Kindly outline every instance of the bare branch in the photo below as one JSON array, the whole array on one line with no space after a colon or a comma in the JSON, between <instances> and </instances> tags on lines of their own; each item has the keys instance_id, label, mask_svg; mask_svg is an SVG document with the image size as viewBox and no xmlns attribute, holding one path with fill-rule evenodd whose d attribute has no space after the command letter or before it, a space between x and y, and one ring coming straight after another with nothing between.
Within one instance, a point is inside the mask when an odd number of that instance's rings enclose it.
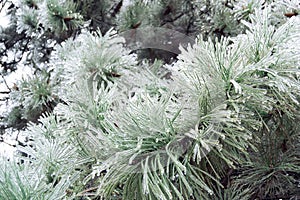
<instances>
[{"instance_id":1,"label":"bare branch","mask_svg":"<svg viewBox=\"0 0 300 200\"><path fill-rule=\"evenodd\" d=\"M11 89L8 85L3 74L1 72L1 76L3 79L3 81L9 91L10 93L11 91ZM5 92L0 92L3 93Z\"/></svg>"}]
</instances>

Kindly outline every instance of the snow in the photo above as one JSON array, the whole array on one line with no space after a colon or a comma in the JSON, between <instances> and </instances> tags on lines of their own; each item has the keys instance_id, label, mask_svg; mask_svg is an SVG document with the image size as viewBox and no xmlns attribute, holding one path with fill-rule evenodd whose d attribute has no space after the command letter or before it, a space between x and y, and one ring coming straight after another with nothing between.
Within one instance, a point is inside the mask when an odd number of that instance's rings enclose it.
<instances>
[{"instance_id":1,"label":"snow","mask_svg":"<svg viewBox=\"0 0 300 200\"><path fill-rule=\"evenodd\" d=\"M2 76L0 76L0 91L3 92L8 92L10 87L11 88L12 88L14 84L18 82L23 77L25 77L31 74L32 74L30 68L23 65L20 65L16 71L12 73L7 76L5 76L5 83ZM4 141L5 142L0 142L0 156L3 156L8 158L12 158L14 154L16 148L11 145L15 145L16 141L14 140L17 136L18 132L10 130L8 130L9 133L2 136L0 134L0 139ZM10 21L8 16L6 14L6 8L8 5L1 11L0 16L0 30L9 26ZM10 102L4 101L0 101L0 110L1 116L6 113L8 112L11 107L12 106ZM2 99L9 96L6 94L0 94L0 99ZM1 72L1 65L0 67L0 74ZM13 56L15 55L10 55ZM12 58L7 58L10 59Z\"/></svg>"},{"instance_id":2,"label":"snow","mask_svg":"<svg viewBox=\"0 0 300 200\"><path fill-rule=\"evenodd\" d=\"M9 16L7 16L6 11L8 5L6 5L2 11L1 13L0 11L0 25L3 29L4 28L8 27L9 23L10 23Z\"/></svg>"},{"instance_id":3,"label":"snow","mask_svg":"<svg viewBox=\"0 0 300 200\"><path fill-rule=\"evenodd\" d=\"M33 73L32 72L30 68L23 65L20 65L16 71L12 73L5 77L5 80L10 89L11 88L12 88L15 83L16 83L24 77L28 76ZM9 136L6 134L3 139L4 139L5 143L0 142L0 155L3 155L7 157L12 157L14 152L15 148L10 145L14 145L16 141L12 138L16 138L17 133L12 131ZM4 114L8 112L12 106L10 102L2 101L0 101L0 113ZM0 81L0 91L9 91L6 85L3 81L1 76ZM0 98L1 98L5 97L4 96L3 94ZM5 144L8 143L10 144Z\"/></svg>"},{"instance_id":4,"label":"snow","mask_svg":"<svg viewBox=\"0 0 300 200\"><path fill-rule=\"evenodd\" d=\"M6 143L1 142L0 145L0 156L2 157L13 158L14 153L15 151L15 147L12 146ZM5 142L7 142L6 139Z\"/></svg>"}]
</instances>

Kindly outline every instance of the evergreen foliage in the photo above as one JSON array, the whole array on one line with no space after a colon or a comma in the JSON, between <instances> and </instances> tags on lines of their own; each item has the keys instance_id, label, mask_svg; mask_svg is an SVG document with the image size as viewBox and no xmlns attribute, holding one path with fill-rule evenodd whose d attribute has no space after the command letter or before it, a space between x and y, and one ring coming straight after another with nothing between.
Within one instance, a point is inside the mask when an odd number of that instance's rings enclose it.
<instances>
[{"instance_id":1,"label":"evergreen foliage","mask_svg":"<svg viewBox=\"0 0 300 200\"><path fill-rule=\"evenodd\" d=\"M5 126L17 129L26 137L26 142L17 144L15 157L10 159L1 158L0 175L0 199L122 199L126 200L137 199L277 199L282 198L299 199L300 163L299 101L300 35L299 1L271 1L196 1L164 0L130 1L128 5L123 1L20 0L11 4L12 25L0 33L5 48L2 52L1 69L1 77L16 69L17 63L33 67L34 74L18 82L10 92L10 100L14 102L14 106L6 117ZM160 51L147 50L131 51L127 48L125 38L121 37L123 31L150 26L168 28L192 36L196 36L195 43L179 47L181 53L172 59L157 55ZM13 52L18 55L12 60L7 56ZM14 30L18 38L9 35Z\"/></svg>"}]
</instances>

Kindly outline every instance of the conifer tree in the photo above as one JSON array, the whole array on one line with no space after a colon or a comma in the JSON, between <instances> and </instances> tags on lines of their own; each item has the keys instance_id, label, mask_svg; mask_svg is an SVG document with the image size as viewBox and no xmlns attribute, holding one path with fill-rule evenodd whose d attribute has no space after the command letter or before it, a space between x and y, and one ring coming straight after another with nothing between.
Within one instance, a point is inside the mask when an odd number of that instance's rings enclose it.
<instances>
[{"instance_id":1,"label":"conifer tree","mask_svg":"<svg viewBox=\"0 0 300 200\"><path fill-rule=\"evenodd\" d=\"M3 129L11 127L27 140L17 144L14 158L1 157L0 174L0 199L125 199L182 199L299 199L300 163L299 101L300 35L299 2L291 0L264 1L260 0L242 1L197 1L167 0L121 1L22 0L2 3L10 11L11 25L1 31L2 52L1 73L3 78L23 64L33 69L33 75L20 80L9 92L9 100L14 106L3 118ZM139 30L149 30L157 27L184 34L191 38L195 37L192 43L179 45L180 53L173 49L168 52L152 49L130 49L130 43ZM142 33L143 40L153 40L152 31ZM16 55L13 59L8 56L12 54Z\"/></svg>"}]
</instances>

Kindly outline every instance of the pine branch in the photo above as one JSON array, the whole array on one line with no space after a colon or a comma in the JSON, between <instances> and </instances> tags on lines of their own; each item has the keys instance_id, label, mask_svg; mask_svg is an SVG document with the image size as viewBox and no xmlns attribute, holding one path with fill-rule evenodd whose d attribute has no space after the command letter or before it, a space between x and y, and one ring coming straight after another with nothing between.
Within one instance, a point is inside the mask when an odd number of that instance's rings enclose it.
<instances>
[{"instance_id":1,"label":"pine branch","mask_svg":"<svg viewBox=\"0 0 300 200\"><path fill-rule=\"evenodd\" d=\"M99 188L97 185L96 187L92 187L85 190L75 195L78 197L79 197L85 196L90 195L85 193L90 192L98 189Z\"/></svg>"}]
</instances>

